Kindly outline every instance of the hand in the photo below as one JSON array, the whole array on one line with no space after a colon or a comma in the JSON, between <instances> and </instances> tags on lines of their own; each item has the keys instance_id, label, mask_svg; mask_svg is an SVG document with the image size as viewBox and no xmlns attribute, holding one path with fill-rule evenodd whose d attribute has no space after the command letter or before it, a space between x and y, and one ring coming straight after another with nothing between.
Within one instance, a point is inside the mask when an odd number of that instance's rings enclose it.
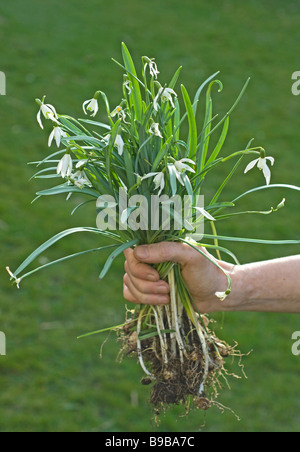
<instances>
[{"instance_id":1,"label":"hand","mask_svg":"<svg viewBox=\"0 0 300 452\"><path fill-rule=\"evenodd\" d=\"M225 302L221 302L214 294L218 291L225 291L227 286L226 278L222 271L202 255L189 246L182 243L173 243L165 242L151 245L146 245L138 247L134 250L130 249L126 250L125 254L126 260L125 264L124 289L124 296L127 301L140 304L164 305L169 303L169 286L165 281L161 281L158 273L150 264L157 264L165 262L172 262L180 264L183 277L198 308L202 312L224 311ZM204 249L199 247L203 252L228 272L232 271L235 266L217 260Z\"/></svg>"}]
</instances>

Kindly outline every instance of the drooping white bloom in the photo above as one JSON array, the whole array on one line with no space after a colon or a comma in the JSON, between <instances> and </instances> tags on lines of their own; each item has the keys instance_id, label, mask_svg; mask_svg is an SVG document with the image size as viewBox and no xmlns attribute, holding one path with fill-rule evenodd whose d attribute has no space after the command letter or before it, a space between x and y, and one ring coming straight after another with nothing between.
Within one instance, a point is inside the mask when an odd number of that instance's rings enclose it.
<instances>
[{"instance_id":1,"label":"drooping white bloom","mask_svg":"<svg viewBox=\"0 0 300 452\"><path fill-rule=\"evenodd\" d=\"M254 160L248 164L244 172L245 174L257 165L257 166L263 173L266 180L266 184L269 185L270 183L271 176L271 172L267 164L268 159L270 161L272 166L274 165L274 161L275 161L273 157L262 157L262 156L257 159Z\"/></svg>"},{"instance_id":2,"label":"drooping white bloom","mask_svg":"<svg viewBox=\"0 0 300 452\"><path fill-rule=\"evenodd\" d=\"M217 292L215 293L216 297L220 299L220 301L224 301L227 297L229 295L225 292Z\"/></svg>"},{"instance_id":3,"label":"drooping white bloom","mask_svg":"<svg viewBox=\"0 0 300 452\"><path fill-rule=\"evenodd\" d=\"M73 166L73 164L71 156L69 153L66 153L62 159L60 161L57 168L57 174L61 174L62 178L70 177L72 172Z\"/></svg>"},{"instance_id":4,"label":"drooping white bloom","mask_svg":"<svg viewBox=\"0 0 300 452\"><path fill-rule=\"evenodd\" d=\"M154 177L154 179L153 181L155 185L155 190L158 189L159 189L158 197L161 194L165 186L165 176L163 172L153 172L155 173L150 173L142 177L141 180L144 180L149 178Z\"/></svg>"},{"instance_id":5,"label":"drooping white bloom","mask_svg":"<svg viewBox=\"0 0 300 452\"><path fill-rule=\"evenodd\" d=\"M48 144L49 147L51 147L53 139L55 139L58 148L59 147L60 147L61 138L63 137L67 137L67 134L58 126L54 126L54 128L49 137Z\"/></svg>"},{"instance_id":6,"label":"drooping white bloom","mask_svg":"<svg viewBox=\"0 0 300 452\"><path fill-rule=\"evenodd\" d=\"M117 135L115 142L115 147L116 145L118 149L118 153L121 157L122 156L124 149L124 142L121 136L122 135Z\"/></svg>"},{"instance_id":7,"label":"drooping white bloom","mask_svg":"<svg viewBox=\"0 0 300 452\"><path fill-rule=\"evenodd\" d=\"M127 90L128 94L130 95L132 91L132 84L130 80L126 80L123 85L124 85L124 86Z\"/></svg>"},{"instance_id":8,"label":"drooping white bloom","mask_svg":"<svg viewBox=\"0 0 300 452\"><path fill-rule=\"evenodd\" d=\"M125 144L123 140L121 135L118 134L116 137L114 145L116 146L118 150L118 154L121 156L123 154L124 148L124 144ZM104 140L108 146L110 139L111 135L109 134L104 137Z\"/></svg>"},{"instance_id":9,"label":"drooping white bloom","mask_svg":"<svg viewBox=\"0 0 300 452\"><path fill-rule=\"evenodd\" d=\"M55 107L50 104L45 104L44 102L45 96L41 102L38 98L36 101L40 107L39 111L37 115L37 120L39 124L42 129L44 128L41 119L41 113L47 119L48 119L54 122L58 123L57 119L58 119L57 113Z\"/></svg>"},{"instance_id":10,"label":"drooping white bloom","mask_svg":"<svg viewBox=\"0 0 300 452\"><path fill-rule=\"evenodd\" d=\"M9 274L11 278L11 280L14 279L14 283L16 284L18 289L20 289L20 285L21 279L17 278L11 271L9 267L6 267L6 270Z\"/></svg>"},{"instance_id":11,"label":"drooping white bloom","mask_svg":"<svg viewBox=\"0 0 300 452\"><path fill-rule=\"evenodd\" d=\"M195 165L196 164L193 160L186 158L176 161L174 165L175 165L176 170L181 174L183 174L188 171L191 172L195 173L195 170L193 169L188 165L185 162Z\"/></svg>"},{"instance_id":12,"label":"drooping white bloom","mask_svg":"<svg viewBox=\"0 0 300 452\"><path fill-rule=\"evenodd\" d=\"M194 165L196 164L193 160L186 158L176 161L173 165L169 165L173 167L175 174L180 184L184 186L184 183L181 176L187 172L187 171L190 172L195 173L195 170L185 163L186 162Z\"/></svg>"},{"instance_id":13,"label":"drooping white bloom","mask_svg":"<svg viewBox=\"0 0 300 452\"><path fill-rule=\"evenodd\" d=\"M167 102L170 102L173 108L175 108L174 102L172 96L177 97L177 95L175 91L173 89L169 88L163 88L161 87L158 92L158 93L153 102L153 106L156 111L158 111L159 107L159 106L158 102L160 98L163 103Z\"/></svg>"},{"instance_id":14,"label":"drooping white bloom","mask_svg":"<svg viewBox=\"0 0 300 452\"><path fill-rule=\"evenodd\" d=\"M156 80L157 78L157 77L160 72L158 70L157 65L154 60L151 60L149 64L149 69L151 77L152 75Z\"/></svg>"},{"instance_id":15,"label":"drooping white bloom","mask_svg":"<svg viewBox=\"0 0 300 452\"><path fill-rule=\"evenodd\" d=\"M81 189L85 186L92 187L92 185L86 174L84 170L78 170L74 175L74 185Z\"/></svg>"},{"instance_id":16,"label":"drooping white bloom","mask_svg":"<svg viewBox=\"0 0 300 452\"><path fill-rule=\"evenodd\" d=\"M87 111L90 112L92 117L96 116L97 113L99 109L98 102L97 98L94 97L93 99L90 99L84 102L83 105L83 110L86 115L88 114Z\"/></svg>"},{"instance_id":17,"label":"drooping white bloom","mask_svg":"<svg viewBox=\"0 0 300 452\"><path fill-rule=\"evenodd\" d=\"M112 118L116 116L117 114L119 118L121 118L125 123L126 118L126 114L121 106L117 106L111 113L112 114L110 114Z\"/></svg>"},{"instance_id":18,"label":"drooping white bloom","mask_svg":"<svg viewBox=\"0 0 300 452\"><path fill-rule=\"evenodd\" d=\"M159 137L162 138L163 138L163 137L159 129L159 124L157 123L152 123L149 130L149 133Z\"/></svg>"}]
</instances>

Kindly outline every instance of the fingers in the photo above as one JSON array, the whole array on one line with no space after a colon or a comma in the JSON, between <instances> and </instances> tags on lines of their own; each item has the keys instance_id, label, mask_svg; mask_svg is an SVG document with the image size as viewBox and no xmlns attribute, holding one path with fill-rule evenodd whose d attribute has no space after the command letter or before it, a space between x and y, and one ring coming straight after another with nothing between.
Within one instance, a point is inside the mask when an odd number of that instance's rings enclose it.
<instances>
[{"instance_id":1,"label":"fingers","mask_svg":"<svg viewBox=\"0 0 300 452\"><path fill-rule=\"evenodd\" d=\"M160 280L158 272L150 266L138 261L135 256L133 250L127 250L125 253L126 260L125 265L124 288L124 296L126 300L135 303L155 305L161 305L169 303L169 285L165 282Z\"/></svg>"},{"instance_id":2,"label":"fingers","mask_svg":"<svg viewBox=\"0 0 300 452\"><path fill-rule=\"evenodd\" d=\"M164 305L169 303L169 290L168 286L164 284L160 288L159 283L149 283L149 286L140 284L140 289L136 286L131 277L127 274L125 274L124 279L124 296L126 300L132 302L141 304L158 305Z\"/></svg>"},{"instance_id":3,"label":"fingers","mask_svg":"<svg viewBox=\"0 0 300 452\"><path fill-rule=\"evenodd\" d=\"M152 282L158 282L160 279L158 272L152 267L138 260L135 255L133 249L129 249L124 252L126 260L125 265L125 271L130 273L133 276L139 279Z\"/></svg>"},{"instance_id":4,"label":"fingers","mask_svg":"<svg viewBox=\"0 0 300 452\"><path fill-rule=\"evenodd\" d=\"M191 257L191 253L193 250L188 246L182 243L163 242L151 245L145 245L137 247L134 251L134 255L137 260L146 263L152 264L156 264L166 262L174 262L183 265L187 263Z\"/></svg>"}]
</instances>

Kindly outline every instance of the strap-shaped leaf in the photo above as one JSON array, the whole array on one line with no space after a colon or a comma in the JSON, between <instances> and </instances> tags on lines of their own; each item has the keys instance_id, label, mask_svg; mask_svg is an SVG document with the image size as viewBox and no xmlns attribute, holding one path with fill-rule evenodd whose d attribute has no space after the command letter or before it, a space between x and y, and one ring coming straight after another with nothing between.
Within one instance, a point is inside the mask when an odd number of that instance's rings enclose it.
<instances>
[{"instance_id":1,"label":"strap-shaped leaf","mask_svg":"<svg viewBox=\"0 0 300 452\"><path fill-rule=\"evenodd\" d=\"M99 277L101 279L103 279L106 275L114 261L117 257L127 249L133 247L133 246L138 244L138 239L135 239L131 241L121 245L109 256Z\"/></svg>"},{"instance_id":2,"label":"strap-shaped leaf","mask_svg":"<svg viewBox=\"0 0 300 452\"><path fill-rule=\"evenodd\" d=\"M105 235L108 235L113 238L116 237L115 234L102 231L97 228L85 227L78 227L63 231L53 237L47 241L39 247L31 254L24 261L18 268L13 275L17 276L29 265L38 257L45 251L53 245L62 239L70 235L75 233L88 232Z\"/></svg>"}]
</instances>

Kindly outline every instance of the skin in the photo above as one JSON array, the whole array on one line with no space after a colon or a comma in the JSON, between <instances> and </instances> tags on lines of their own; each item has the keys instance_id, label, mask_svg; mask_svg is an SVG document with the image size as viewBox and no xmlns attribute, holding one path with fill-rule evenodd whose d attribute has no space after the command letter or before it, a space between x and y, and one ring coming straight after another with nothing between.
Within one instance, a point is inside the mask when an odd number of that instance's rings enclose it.
<instances>
[{"instance_id":1,"label":"skin","mask_svg":"<svg viewBox=\"0 0 300 452\"><path fill-rule=\"evenodd\" d=\"M224 292L227 288L227 279L223 272L203 256L187 245L179 243L165 243L141 246L134 249L128 249L125 253L124 297L127 301L139 304L164 305L170 303L169 286L165 281L161 281L157 272L151 265L166 262L172 262L180 264L183 277L200 312L206 313L222 311L243 311L300 313L300 255L243 265L234 265L214 258L203 248L199 248L228 273L232 281L232 292L223 302L215 296L215 292Z\"/></svg>"}]
</instances>

